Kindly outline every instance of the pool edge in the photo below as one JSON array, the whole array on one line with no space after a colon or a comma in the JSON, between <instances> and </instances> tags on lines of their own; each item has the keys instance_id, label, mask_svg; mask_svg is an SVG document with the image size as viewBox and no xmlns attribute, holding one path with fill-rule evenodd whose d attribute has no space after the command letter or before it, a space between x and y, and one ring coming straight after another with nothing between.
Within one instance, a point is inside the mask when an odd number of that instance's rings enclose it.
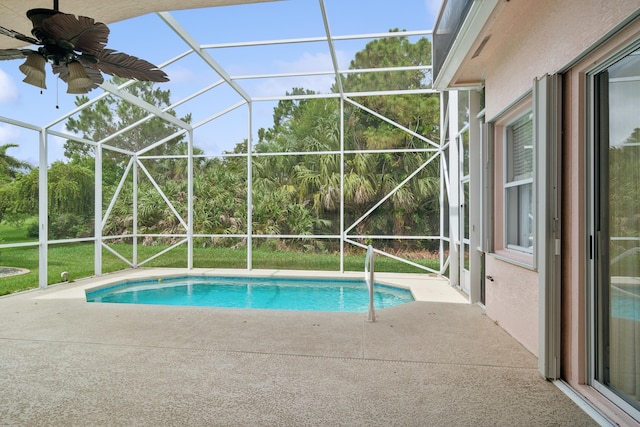
<instances>
[{"instance_id":1,"label":"pool edge","mask_svg":"<svg viewBox=\"0 0 640 427\"><path fill-rule=\"evenodd\" d=\"M86 303L86 290L96 290L119 283L135 280L153 279L189 276L255 277L274 277L312 279L363 279L363 272L345 272L306 270L280 270L258 269L251 270L237 269L208 269L138 268L81 279L74 282L57 285L38 291L43 293L34 298L39 299L79 299ZM376 274L375 283L410 290L415 301L427 301L457 303L468 303L468 298L449 284L446 278L428 274L398 273L381 272Z\"/></svg>"}]
</instances>

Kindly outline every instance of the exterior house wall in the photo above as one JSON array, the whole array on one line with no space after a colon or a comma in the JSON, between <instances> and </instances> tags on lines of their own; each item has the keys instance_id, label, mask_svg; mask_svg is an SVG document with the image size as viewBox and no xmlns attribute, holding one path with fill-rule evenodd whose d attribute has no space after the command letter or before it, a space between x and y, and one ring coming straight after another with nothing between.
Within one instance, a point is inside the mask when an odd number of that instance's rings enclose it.
<instances>
[{"instance_id":1,"label":"exterior house wall","mask_svg":"<svg viewBox=\"0 0 640 427\"><path fill-rule=\"evenodd\" d=\"M512 14L509 27L490 31L491 37L488 47L483 51L487 56L483 58L486 93L486 117L490 120L525 93L530 90L534 78L554 73L563 68L614 28L638 8L638 0L618 1L614 2L575 0L543 0L539 1L513 0L504 7L503 13ZM488 49L489 45L493 45L493 49Z\"/></svg>"},{"instance_id":2,"label":"exterior house wall","mask_svg":"<svg viewBox=\"0 0 640 427\"><path fill-rule=\"evenodd\" d=\"M634 421L587 384L589 335L587 242L587 154L589 101L586 92L588 71L607 59L617 50L640 38L640 22L635 23L614 35L615 29L637 10L638 2L607 2L576 0L556 1L547 0L540 2L530 2L527 13L521 13L509 32L493 33L491 41L503 47L484 59L487 63L484 73L487 119L499 122L531 90L533 79L546 75L563 71L563 149L562 260L561 377L613 420L621 425L633 425ZM486 256L486 272L494 281L486 281L486 311L489 316L534 354L538 356L538 285L536 272L504 261L498 249L498 256ZM500 166L496 163L495 175L501 173Z\"/></svg>"},{"instance_id":3,"label":"exterior house wall","mask_svg":"<svg viewBox=\"0 0 640 427\"><path fill-rule=\"evenodd\" d=\"M545 0L532 2L513 0L502 7L500 14L507 14L492 28L485 30L492 38L478 58L468 60L470 65L476 60L482 60L485 89L485 114L489 122L513 114L513 106L530 93L534 79L563 69L611 31L638 8L637 1L608 2L577 0ZM519 267L518 262L529 263L513 254L514 264L502 261L498 258L487 257L486 273L494 278L494 282L487 281L487 315L496 321L537 356L538 325L537 321L538 291L537 274L529 268ZM563 260L563 279L569 279L569 286L565 286L563 298L585 302L584 287L585 282L584 263L584 222L571 221L566 224L573 237L573 241L565 241L565 246L570 249ZM573 209L565 213L565 218L584 218L584 153L569 152L564 164L569 167L565 183L565 191L569 198L564 200ZM571 306L564 314L565 320L571 319L570 332L579 332L576 322L584 320L584 304ZM584 370L568 367L567 371L574 380L584 382ZM568 334L572 349L584 349L584 343L573 334ZM584 144L584 128L574 128L574 144ZM497 150L494 173L499 176L502 172ZM500 223L495 228L494 239L502 240ZM526 321L522 321L521 313L528 313ZM574 366L576 355L573 360L564 366ZM496 192L496 201L500 202L500 193ZM497 254L503 255L497 242ZM494 208L502 209L498 202ZM575 236L582 236L580 243ZM585 101L576 99L570 103ZM513 303L514 307L503 306Z\"/></svg>"},{"instance_id":4,"label":"exterior house wall","mask_svg":"<svg viewBox=\"0 0 640 427\"><path fill-rule=\"evenodd\" d=\"M502 260L494 256L486 256L485 261L486 274L493 280L486 280L486 315L496 322L534 355L538 356L538 277L537 273L529 269L523 268Z\"/></svg>"},{"instance_id":5,"label":"exterior house wall","mask_svg":"<svg viewBox=\"0 0 640 427\"><path fill-rule=\"evenodd\" d=\"M506 119L520 110L531 92L534 80L548 74L562 73L562 194L561 219L562 238L561 299L561 377L618 425L638 425L630 416L589 385L588 353L591 345L589 338L588 252L587 219L589 192L588 180L589 103L587 91L587 73L621 48L640 38L640 18L624 28L632 16L637 16L640 5L637 0L618 0L611 2L596 0L507 0L498 4L470 48L449 85L462 87L485 86L485 119L495 127L492 177L495 181L492 226L493 249L485 257L485 313L538 357L540 333L538 309L540 305L538 275L532 258L528 260L504 250L501 217L504 204L498 183L503 175L501 129Z\"/></svg>"}]
</instances>

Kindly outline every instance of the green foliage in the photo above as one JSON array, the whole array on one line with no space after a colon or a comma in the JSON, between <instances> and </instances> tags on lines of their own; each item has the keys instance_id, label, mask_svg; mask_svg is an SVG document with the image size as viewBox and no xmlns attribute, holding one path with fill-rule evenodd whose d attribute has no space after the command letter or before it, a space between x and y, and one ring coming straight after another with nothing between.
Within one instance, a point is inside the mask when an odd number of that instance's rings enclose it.
<instances>
[{"instance_id":1,"label":"green foliage","mask_svg":"<svg viewBox=\"0 0 640 427\"><path fill-rule=\"evenodd\" d=\"M5 144L0 146L0 184L7 181L7 179L14 179L23 173L32 169L32 165L26 162L17 159L7 154L7 150L10 148L17 148L18 144Z\"/></svg>"},{"instance_id":2,"label":"green foliage","mask_svg":"<svg viewBox=\"0 0 640 427\"><path fill-rule=\"evenodd\" d=\"M344 194L346 225L355 222L412 173L428 161L432 153L416 152L391 153L384 150L426 148L431 146L417 135L433 140L438 137L439 99L435 94L353 97L365 110L348 102L344 104L344 142L346 150L370 150L366 153L334 154L341 149L339 100L314 98L280 101L273 111L273 127L260 130L252 162L252 232L264 235L333 235L341 233L341 189ZM167 137L174 138L144 154L154 156L185 155L188 148L184 135L178 127L110 94L92 104L67 121L67 130L88 140L100 141L133 124L137 126L105 142L102 165L103 213L112 208L102 231L107 237L134 233L133 171L123 178L130 156L109 150L107 145L136 153ZM247 234L247 157L194 158L193 195L194 233L199 234ZM49 168L49 237L56 239L93 235L95 198L94 183L95 155L93 146L68 140L64 151L70 162L54 162ZM144 168L138 168L135 230L141 234L184 234L186 230L178 216L186 220L188 211L187 160L183 158L140 158ZM351 234L392 235L439 235L439 163L436 159L356 226ZM404 36L373 41L351 61L351 69L430 64L431 47L427 38L412 43ZM38 214L38 169L15 172L10 183L0 185L0 217L4 211L16 221ZM344 77L345 91L374 91L383 88L412 89L429 87L430 75L415 70L390 73L351 73ZM332 253L332 268L336 268L335 254L339 247L337 240L303 238L295 239L254 239L257 254L264 250L264 267L276 265L275 250L309 254ZM170 92L156 88L153 84L141 82L126 89L163 110L170 105ZM203 249L234 248L237 254L244 250L242 240L213 238L202 241ZM414 251L433 250L429 242L417 240L389 241L387 249ZM178 238L168 237L143 239L141 247L174 243ZM237 143L232 154L247 154L247 140ZM38 222L26 226L32 239L38 236ZM369 109L388 118L410 132L388 123L365 109ZM314 94L309 89L293 88L289 94ZM282 262L286 268L296 268L288 254ZM110 202L122 180L123 185L112 207ZM161 188L177 215L155 189ZM87 97L77 97L76 105L88 103ZM281 156L267 155L281 152L292 154ZM242 257L234 256L234 267ZM344 168L344 181L339 177Z\"/></svg>"},{"instance_id":3,"label":"green foliage","mask_svg":"<svg viewBox=\"0 0 640 427\"><path fill-rule=\"evenodd\" d=\"M0 146L0 222L7 212L12 213L12 201L14 200L11 187L13 182L32 169L32 165L26 162L17 159L6 153L9 148L17 148L18 144L5 144Z\"/></svg>"},{"instance_id":4,"label":"green foliage","mask_svg":"<svg viewBox=\"0 0 640 427\"><path fill-rule=\"evenodd\" d=\"M25 234L27 238L38 239L39 237L39 223L37 222L32 222L27 225L26 229Z\"/></svg>"},{"instance_id":5,"label":"green foliage","mask_svg":"<svg viewBox=\"0 0 640 427\"><path fill-rule=\"evenodd\" d=\"M49 223L50 230L49 237L54 238L84 237L93 234L92 222L93 218L95 192L93 171L78 163L64 163L58 160L50 166L48 173ZM4 210L9 220L15 223L19 223L28 217L36 216L38 212L39 182L39 169L32 169L30 173L20 176L9 185L0 189L0 199L5 206ZM28 237L37 237L38 233L37 224L29 227Z\"/></svg>"},{"instance_id":6,"label":"green foliage","mask_svg":"<svg viewBox=\"0 0 640 427\"><path fill-rule=\"evenodd\" d=\"M637 277L640 264L637 263L639 255L634 253L637 249L637 243L632 239L640 237L640 169L638 165L640 161L640 128L636 128L626 140L620 145L609 148L609 157L608 161L609 171L609 198L610 202L609 223L611 236L626 238L626 240L611 240L611 257L621 256L620 261L611 267L617 275L625 275Z\"/></svg>"},{"instance_id":7,"label":"green foliage","mask_svg":"<svg viewBox=\"0 0 640 427\"><path fill-rule=\"evenodd\" d=\"M336 151L340 149L340 109L337 99L290 99L279 102L274 111L272 128L260 130L252 163L253 173L253 233L287 235L338 234L340 230L340 156L336 154L296 154L281 156L268 156L263 154L279 152L291 153ZM241 234L246 232L246 159L241 157L205 160L195 166L194 183L194 231L199 234ZM424 171L402 188L356 228L356 234L436 234L439 226L439 162L434 160ZM350 221L359 218L410 174L427 161L429 156L423 153L347 154L344 166L345 174L344 183L345 205ZM422 148L428 146L424 141L348 103L345 112L346 143L350 149L369 149ZM438 97L429 95L359 98L363 105L388 117L420 135L435 139L439 120ZM371 42L354 60L351 68L369 68L390 65L420 65L430 62L430 43L425 38L414 44L401 37ZM146 176L139 179L138 202L138 233L184 233L184 227L153 187ZM186 219L185 195L187 191L184 162L159 160L145 165L180 215ZM105 234L127 234L133 230L130 177L127 182L107 223ZM393 79L394 87L402 89L425 87L429 79L422 71L407 71L385 77ZM346 79L352 90L369 90L371 74L350 74ZM326 246L318 242L283 240L277 244L325 251ZM243 141L234 148L233 154L246 154L247 142ZM302 88L295 88L289 94L314 94Z\"/></svg>"},{"instance_id":8,"label":"green foliage","mask_svg":"<svg viewBox=\"0 0 640 427\"><path fill-rule=\"evenodd\" d=\"M48 226L49 230L49 237L52 239L78 238L87 237L91 237L93 234L93 221L88 220L86 217L71 213L63 213L50 218Z\"/></svg>"},{"instance_id":9,"label":"green foliage","mask_svg":"<svg viewBox=\"0 0 640 427\"><path fill-rule=\"evenodd\" d=\"M10 194L11 188L8 184L0 185L0 223L5 216L8 209L10 209L13 202L13 198Z\"/></svg>"},{"instance_id":10,"label":"green foliage","mask_svg":"<svg viewBox=\"0 0 640 427\"><path fill-rule=\"evenodd\" d=\"M321 221L307 225L313 234L340 233L340 156L331 154L254 157L254 230L263 227L265 234L277 233L287 234L285 224L277 219L289 213L293 206L305 208ZM379 150L429 148L430 144L414 134L436 141L439 130L439 97L435 95L399 95L395 96L370 96L354 98L363 106L390 119L415 134L403 130L350 103L345 104L345 147L350 150ZM340 150L340 111L337 99L314 99L282 100L274 110L274 127L261 131L256 153L285 152L323 152ZM399 189L382 205L356 226L355 233L376 235L439 234L439 179L440 163L436 160L427 164L419 174ZM347 222L356 220L367 212L380 200L396 188L408 176L429 161L432 153L416 152L392 153L347 153L344 165L344 199ZM431 46L426 38L412 44L406 37L379 39L368 44L351 63L351 69L425 65L430 64ZM345 91L373 91L383 89L412 89L428 87L431 76L416 70L390 73L352 73L343 78ZM432 249L429 242L404 243L404 249L421 247ZM296 87L291 94L307 94L312 93ZM402 249L402 245L396 240L393 248Z\"/></svg>"},{"instance_id":11,"label":"green foliage","mask_svg":"<svg viewBox=\"0 0 640 427\"><path fill-rule=\"evenodd\" d=\"M72 214L86 218L93 215L93 208L95 196L94 175L93 171L77 163L65 163L58 161L52 164L49 169L48 185L49 187L49 209L50 215Z\"/></svg>"},{"instance_id":12,"label":"green foliage","mask_svg":"<svg viewBox=\"0 0 640 427\"><path fill-rule=\"evenodd\" d=\"M159 117L153 116L145 110L112 95L109 95L81 110L78 118L70 117L66 124L66 129L91 141L98 142L133 124L139 123L138 125L107 142L109 146L136 152L176 133L180 128ZM139 82L127 88L128 92L150 104L165 110L170 104L170 91L157 88L153 82ZM93 151L93 147L76 141L68 140L65 144L65 156L70 159L89 157ZM175 154L175 145L184 144L185 139L184 134L180 134L171 140L148 152L147 155L154 155ZM106 149L103 157L120 165L128 160L128 156ZM85 96L77 96L75 104L79 106L86 104L90 99ZM188 124L192 116L188 115L180 119ZM114 77L114 84L121 84L125 80ZM175 116L176 112L170 108L166 113Z\"/></svg>"}]
</instances>

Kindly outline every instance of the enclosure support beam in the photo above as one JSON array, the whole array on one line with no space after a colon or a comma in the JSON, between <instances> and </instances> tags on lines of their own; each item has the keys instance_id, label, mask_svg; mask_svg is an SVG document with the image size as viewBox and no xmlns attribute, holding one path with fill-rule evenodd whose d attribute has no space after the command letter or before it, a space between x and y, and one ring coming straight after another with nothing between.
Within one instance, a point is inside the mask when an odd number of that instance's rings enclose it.
<instances>
[{"instance_id":1,"label":"enclosure support beam","mask_svg":"<svg viewBox=\"0 0 640 427\"><path fill-rule=\"evenodd\" d=\"M47 287L48 283L48 166L48 158L47 154L48 150L48 145L46 129L41 129L39 136L39 288L43 289Z\"/></svg>"},{"instance_id":2,"label":"enclosure support beam","mask_svg":"<svg viewBox=\"0 0 640 427\"><path fill-rule=\"evenodd\" d=\"M252 101L250 95L230 77L228 73L209 55L209 53L202 49L198 42L180 25L170 13L166 12L159 12L158 15L181 39L213 69L217 73L243 98L248 102Z\"/></svg>"},{"instance_id":3,"label":"enclosure support beam","mask_svg":"<svg viewBox=\"0 0 640 427\"><path fill-rule=\"evenodd\" d=\"M139 169L138 162L138 158L137 154L134 154L132 162L133 163L132 178L132 189L133 193L132 195L133 207L132 218L133 216L132 233L133 237L132 246L132 263L134 268L138 268L138 255L137 251L138 229L138 173Z\"/></svg>"},{"instance_id":4,"label":"enclosure support beam","mask_svg":"<svg viewBox=\"0 0 640 427\"><path fill-rule=\"evenodd\" d=\"M193 130L188 131L188 201L187 205L188 215L187 223L188 227L187 232L188 236L187 245L187 269L193 269L193 244L194 216L193 212L194 206L193 207L194 193L193 189L194 185L194 176L193 153Z\"/></svg>"},{"instance_id":5,"label":"enclosure support beam","mask_svg":"<svg viewBox=\"0 0 640 427\"><path fill-rule=\"evenodd\" d=\"M439 263L440 271L445 272L443 267L445 262L444 251L444 243L445 217L446 211L444 203L445 203L445 184L444 180L445 172L445 162L446 156L444 156L443 148L445 145L446 135L446 131L448 123L446 113L448 110L446 92L442 92L440 95L440 147L441 151L440 160L440 175L441 179L439 180L440 190L439 196L440 216L440 231L439 254Z\"/></svg>"},{"instance_id":6,"label":"enclosure support beam","mask_svg":"<svg viewBox=\"0 0 640 427\"><path fill-rule=\"evenodd\" d=\"M344 96L344 92L341 77L339 73L339 69L340 69L335 51L330 29L328 19L323 0L319 0L320 7L322 14L327 40L328 45L330 52L333 66L336 77L336 81L339 92L342 98Z\"/></svg>"},{"instance_id":7,"label":"enclosure support beam","mask_svg":"<svg viewBox=\"0 0 640 427\"><path fill-rule=\"evenodd\" d=\"M253 182L252 165L252 153L253 149L252 138L253 102L248 102L248 126L247 149L247 244L247 269L251 271L253 267L252 260L252 238L253 230L252 226L253 216L253 199L252 186Z\"/></svg>"},{"instance_id":8,"label":"enclosure support beam","mask_svg":"<svg viewBox=\"0 0 640 427\"><path fill-rule=\"evenodd\" d=\"M95 178L94 183L95 187L94 212L94 274L99 277L102 273L102 223L102 201L103 197L102 190L102 158L103 152L102 145L98 144L95 148Z\"/></svg>"},{"instance_id":9,"label":"enclosure support beam","mask_svg":"<svg viewBox=\"0 0 640 427\"><path fill-rule=\"evenodd\" d=\"M101 83L101 88L144 110L149 112L162 119L179 127L187 130L191 129L191 125L164 111L158 107L147 102L142 99L135 96L130 93L123 90L113 84L108 82Z\"/></svg>"},{"instance_id":10,"label":"enclosure support beam","mask_svg":"<svg viewBox=\"0 0 640 427\"><path fill-rule=\"evenodd\" d=\"M344 273L344 264L345 232L345 226L344 209L345 205L344 188L345 182L344 177L345 167L344 169L345 159L344 132L344 98L340 98L340 236L341 234L340 243L340 272Z\"/></svg>"},{"instance_id":11,"label":"enclosure support beam","mask_svg":"<svg viewBox=\"0 0 640 427\"><path fill-rule=\"evenodd\" d=\"M458 118L458 91L449 91L448 109L449 111L448 142L449 155L447 160L449 165L448 172L449 192L449 217L450 225L449 229L450 237L449 251L450 263L450 284L460 287L460 250L462 250L462 240L460 230L460 184L458 138L459 133Z\"/></svg>"}]
</instances>

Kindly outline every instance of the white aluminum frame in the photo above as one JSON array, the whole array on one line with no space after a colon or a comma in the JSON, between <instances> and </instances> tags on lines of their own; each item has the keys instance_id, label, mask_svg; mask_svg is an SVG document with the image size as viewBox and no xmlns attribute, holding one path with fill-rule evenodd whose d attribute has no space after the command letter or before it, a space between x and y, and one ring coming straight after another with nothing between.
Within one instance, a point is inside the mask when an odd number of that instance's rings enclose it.
<instances>
[{"instance_id":1,"label":"white aluminum frame","mask_svg":"<svg viewBox=\"0 0 640 427\"><path fill-rule=\"evenodd\" d=\"M392 90L344 92L341 76L349 74L415 70L429 71L432 66L393 67L351 70L339 68L334 41L417 36L431 36L431 31L405 31L337 36L332 34L323 0L319 1L326 37L319 37L218 44L199 44L169 12L158 12L158 17L186 43L188 50L159 66L164 68L194 53L222 78L165 108L159 108L144 101L124 89L136 82L130 81L118 86L106 81L100 87L105 91L42 128L0 116L0 122L30 129L39 132L40 172L39 216L40 237L38 243L0 244L0 248L39 246L39 286L44 289L47 285L48 247L53 244L94 241L94 274L102 275L102 253L103 247L134 269L184 244L188 245L187 266L193 269L193 239L201 237L247 238L247 269L252 270L252 239L284 238L340 239L340 272L344 271L345 244L367 248L355 239L432 239L440 241L440 269L434 270L377 249L374 252L408 264L431 273L443 274L448 267L450 258L444 255L444 242L451 240L442 231L445 219L441 217L441 230L439 236L355 235L349 234L356 226L405 185L432 161L442 159L443 150L450 144L446 141L435 142L358 103L354 98L365 96L417 95L440 93L434 89ZM252 159L259 156L296 154L313 155L337 154L341 156L340 235L256 235L252 229ZM49 135L80 142L94 147L96 163L95 174L95 236L87 239L49 240L47 227L48 185L48 164L47 149ZM291 153L253 153L253 107L255 102L339 97L340 107L340 149L336 151ZM234 156L247 158L247 232L236 234L194 234L193 229L193 159L197 158ZM344 207L344 155L358 153L382 153L386 152L402 153L415 152L433 153L428 159L363 215L350 224L345 224ZM333 70L293 73L261 74L232 76L216 62L210 51L235 47L304 43L311 42L327 43L331 55ZM116 96L149 112L148 116L116 132L100 141L93 141L52 128L109 95ZM344 106L346 102L427 143L432 148L386 150L346 150L344 138ZM244 105L248 105L247 130L247 152L242 154L193 155L193 132L202 126ZM139 234L137 226L137 184L140 169L145 174L184 229L184 234ZM252 97L237 81L267 78L313 76L335 75L339 93L266 97ZM176 210L171 201L156 182L141 161L141 159L174 158L188 158L188 210L186 219ZM189 124L168 113L170 109L188 102L222 84L227 84L243 99L194 124ZM178 127L178 131L135 152L108 145L111 140L153 118L158 117ZM130 173L133 177L133 228L131 235L115 236L103 235L103 229ZM102 207L102 160L104 149L131 156L124 170L118 186L105 212ZM138 261L137 241L141 237L173 237L180 240L146 260ZM151 150L174 138L187 134L188 154L180 156L144 156ZM108 241L131 237L133 248L132 259L127 259L109 246ZM441 191L451 191L447 165L441 162ZM441 131L448 123L448 117L441 119ZM440 195L441 206L445 199Z\"/></svg>"}]
</instances>

